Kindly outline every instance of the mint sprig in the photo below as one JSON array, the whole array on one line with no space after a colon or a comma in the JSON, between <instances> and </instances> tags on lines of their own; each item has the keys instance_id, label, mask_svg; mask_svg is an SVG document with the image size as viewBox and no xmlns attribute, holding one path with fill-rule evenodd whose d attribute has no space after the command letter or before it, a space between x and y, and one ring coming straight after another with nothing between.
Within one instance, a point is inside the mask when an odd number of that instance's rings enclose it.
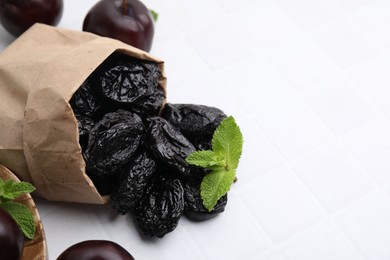
<instances>
[{"instance_id":1,"label":"mint sprig","mask_svg":"<svg viewBox=\"0 0 390 260\"><path fill-rule=\"evenodd\" d=\"M212 150L198 151L194 152L187 157L186 161L190 164L209 169L211 172L204 177L202 181L200 194L205 208L211 211L216 204L218 200L228 192L235 179L236 171L242 151L243 139L241 132L233 117L231 116L225 119L224 119L215 131L212 140Z\"/></svg>"},{"instance_id":2,"label":"mint sprig","mask_svg":"<svg viewBox=\"0 0 390 260\"><path fill-rule=\"evenodd\" d=\"M31 184L27 182L18 182L11 179L6 181L0 179L0 206L10 214L14 219L21 229L24 235L29 239L33 239L35 234L35 219L32 213L27 206L23 204L13 201L13 200L26 193L30 193L34 191L35 187Z\"/></svg>"}]
</instances>

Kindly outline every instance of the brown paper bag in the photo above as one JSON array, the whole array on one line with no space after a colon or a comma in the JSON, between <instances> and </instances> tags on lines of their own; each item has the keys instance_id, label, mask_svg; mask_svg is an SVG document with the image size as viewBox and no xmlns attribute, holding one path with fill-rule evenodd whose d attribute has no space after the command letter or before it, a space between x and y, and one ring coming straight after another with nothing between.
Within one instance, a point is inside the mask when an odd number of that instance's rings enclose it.
<instances>
[{"instance_id":1,"label":"brown paper bag","mask_svg":"<svg viewBox=\"0 0 390 260\"><path fill-rule=\"evenodd\" d=\"M36 195L50 200L100 204L105 202L105 198L100 195L89 178L85 173L85 163L82 156L79 140L77 122L72 110L68 102L74 93L91 73L111 54L116 51L137 58L157 62L163 73L158 85L165 91L166 87L166 79L162 61L141 50L134 48L119 41L84 32L61 29L41 24L36 24L23 34L0 55L0 163L12 170L21 179L33 183L37 189Z\"/></svg>"}]
</instances>

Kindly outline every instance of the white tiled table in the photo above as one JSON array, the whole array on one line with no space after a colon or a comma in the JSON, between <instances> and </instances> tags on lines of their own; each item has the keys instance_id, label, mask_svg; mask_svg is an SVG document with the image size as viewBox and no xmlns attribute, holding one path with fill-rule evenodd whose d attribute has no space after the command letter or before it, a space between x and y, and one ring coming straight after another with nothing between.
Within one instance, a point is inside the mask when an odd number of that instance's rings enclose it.
<instances>
[{"instance_id":1,"label":"white tiled table","mask_svg":"<svg viewBox=\"0 0 390 260\"><path fill-rule=\"evenodd\" d=\"M50 258L55 259L67 246L86 239L109 239L121 244L138 259L184 259L317 260L390 260L390 5L390 1L380 0L147 0L146 4L160 13L152 53L165 61L168 80L168 101L174 103L196 103L216 106L235 117L242 129L245 141L242 159L237 173L239 181L232 187L226 212L214 219L201 223L194 223L183 218L175 231L158 240L141 240L130 217L116 216L109 206L77 205L36 200L45 227ZM84 15L95 0L74 1L66 0L61 27L80 30ZM13 39L0 28L0 48L4 49Z\"/></svg>"}]
</instances>

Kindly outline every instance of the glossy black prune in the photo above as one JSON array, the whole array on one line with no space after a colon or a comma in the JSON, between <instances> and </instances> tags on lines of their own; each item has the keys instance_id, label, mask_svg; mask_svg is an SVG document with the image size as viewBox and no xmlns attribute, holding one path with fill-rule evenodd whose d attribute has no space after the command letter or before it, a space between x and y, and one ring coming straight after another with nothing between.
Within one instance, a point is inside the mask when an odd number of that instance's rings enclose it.
<instances>
[{"instance_id":1,"label":"glossy black prune","mask_svg":"<svg viewBox=\"0 0 390 260\"><path fill-rule=\"evenodd\" d=\"M89 137L89 133L94 126L95 124L94 120L91 118L90 117L79 114L77 114L75 115L77 120L79 133L79 142L81 146L82 150L86 149L88 142Z\"/></svg>"},{"instance_id":2,"label":"glossy black prune","mask_svg":"<svg viewBox=\"0 0 390 260\"><path fill-rule=\"evenodd\" d=\"M106 114L91 130L89 136L88 145L84 152L84 156L87 166L87 172L102 176L109 176L121 171L124 165L128 163L131 157L133 157L141 141L144 131L144 126L140 117L133 113L123 110L120 110Z\"/></svg>"},{"instance_id":3,"label":"glossy black prune","mask_svg":"<svg viewBox=\"0 0 390 260\"><path fill-rule=\"evenodd\" d=\"M134 260L134 258L128 251L118 244L114 242L105 240L86 240L72 245L61 253L57 260Z\"/></svg>"},{"instance_id":4,"label":"glossy black prune","mask_svg":"<svg viewBox=\"0 0 390 260\"><path fill-rule=\"evenodd\" d=\"M23 250L24 240L24 236L21 230L18 225L15 221L7 211L0 207L0 259L20 259Z\"/></svg>"},{"instance_id":5,"label":"glossy black prune","mask_svg":"<svg viewBox=\"0 0 390 260\"><path fill-rule=\"evenodd\" d=\"M135 207L140 199L141 199L144 191L156 169L156 164L154 160L149 156L147 152L142 152L137 156L132 159L130 164L125 169L121 174L119 180L118 184L112 192L110 202L111 206L120 214L124 214Z\"/></svg>"},{"instance_id":6,"label":"glossy black prune","mask_svg":"<svg viewBox=\"0 0 390 260\"><path fill-rule=\"evenodd\" d=\"M94 84L93 75L87 79L73 95L69 102L75 114L78 114L91 117L95 116L102 105L102 101L99 98L97 93L95 88L94 90Z\"/></svg>"},{"instance_id":7,"label":"glossy black prune","mask_svg":"<svg viewBox=\"0 0 390 260\"><path fill-rule=\"evenodd\" d=\"M227 203L227 193L219 199L213 209L209 211L204 207L200 193L200 189L201 181L197 180L191 180L184 183L185 199L185 206L184 215L189 219L196 221L201 221L209 219L214 217L223 212Z\"/></svg>"},{"instance_id":8,"label":"glossy black prune","mask_svg":"<svg viewBox=\"0 0 390 260\"><path fill-rule=\"evenodd\" d=\"M193 167L188 164L185 160L188 155L195 151L195 147L175 128L167 121L160 117L152 117L147 119L147 127L146 142L149 149L158 163L167 167L170 169L180 177L191 177L191 170Z\"/></svg>"},{"instance_id":9,"label":"glossy black prune","mask_svg":"<svg viewBox=\"0 0 390 260\"><path fill-rule=\"evenodd\" d=\"M117 187L119 179L119 173L114 172L110 174L102 175L98 175L93 172L89 171L87 171L88 176L89 176L97 190L98 190L99 194L103 195L107 195L111 194L115 187Z\"/></svg>"},{"instance_id":10,"label":"glossy black prune","mask_svg":"<svg viewBox=\"0 0 390 260\"><path fill-rule=\"evenodd\" d=\"M211 149L211 140L213 137L214 132L222 121L222 120L226 118L226 114L221 110L217 108L208 106L191 104L171 104L169 103L164 106L161 116L174 126L195 146L197 150L207 150Z\"/></svg>"},{"instance_id":11,"label":"glossy black prune","mask_svg":"<svg viewBox=\"0 0 390 260\"><path fill-rule=\"evenodd\" d=\"M184 190L181 182L177 179L170 179L159 176L155 177L157 178L153 178L149 186L147 187L143 196L139 203L135 208L135 222L142 234L146 236L155 236L161 238L168 233L175 229L182 214L184 209Z\"/></svg>"},{"instance_id":12,"label":"glossy black prune","mask_svg":"<svg viewBox=\"0 0 390 260\"><path fill-rule=\"evenodd\" d=\"M175 127L199 150L209 150L211 147L211 142L213 134L216 129L224 118L226 118L226 114L221 110L217 108L208 106L191 104L166 104L161 115L164 118Z\"/></svg>"},{"instance_id":13,"label":"glossy black prune","mask_svg":"<svg viewBox=\"0 0 390 260\"><path fill-rule=\"evenodd\" d=\"M101 74L98 79L100 90L103 96L120 108L128 109L142 116L150 116L157 115L163 105L164 94L158 83L161 73L159 66L153 62L142 61L119 54L115 54L108 59L100 69Z\"/></svg>"}]
</instances>

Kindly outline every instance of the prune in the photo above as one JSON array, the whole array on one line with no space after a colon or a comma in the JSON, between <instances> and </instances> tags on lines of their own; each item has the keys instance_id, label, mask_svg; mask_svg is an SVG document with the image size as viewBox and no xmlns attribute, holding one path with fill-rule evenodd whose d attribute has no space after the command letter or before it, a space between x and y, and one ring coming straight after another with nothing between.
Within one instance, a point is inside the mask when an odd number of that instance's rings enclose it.
<instances>
[{"instance_id":1,"label":"prune","mask_svg":"<svg viewBox=\"0 0 390 260\"><path fill-rule=\"evenodd\" d=\"M103 240L87 240L75 244L66 249L56 260L134 260L134 257L126 250L121 246L111 241Z\"/></svg>"},{"instance_id":2,"label":"prune","mask_svg":"<svg viewBox=\"0 0 390 260\"><path fill-rule=\"evenodd\" d=\"M147 119L148 128L147 129L146 142L157 162L168 167L182 178L191 177L191 170L193 167L188 164L184 159L195 150L194 146L175 128L167 121L160 117L152 117Z\"/></svg>"},{"instance_id":3,"label":"prune","mask_svg":"<svg viewBox=\"0 0 390 260\"><path fill-rule=\"evenodd\" d=\"M191 104L166 104L161 115L164 118L175 127L199 150L209 150L211 147L211 141L214 132L221 122L226 116L224 112L217 108L208 106Z\"/></svg>"},{"instance_id":4,"label":"prune","mask_svg":"<svg viewBox=\"0 0 390 260\"><path fill-rule=\"evenodd\" d=\"M24 242L24 237L22 232L15 220L11 217L7 211L0 207L0 259L20 259L22 253Z\"/></svg>"},{"instance_id":5,"label":"prune","mask_svg":"<svg viewBox=\"0 0 390 260\"><path fill-rule=\"evenodd\" d=\"M102 175L98 175L93 172L87 171L87 173L96 188L101 195L107 195L111 194L114 189L118 184L119 180L119 175L117 172L113 172L110 174Z\"/></svg>"},{"instance_id":6,"label":"prune","mask_svg":"<svg viewBox=\"0 0 390 260\"><path fill-rule=\"evenodd\" d=\"M97 114L98 110L102 106L102 102L99 98L94 87L93 73L80 87L73 95L69 102L75 114L78 114L91 117Z\"/></svg>"},{"instance_id":7,"label":"prune","mask_svg":"<svg viewBox=\"0 0 390 260\"><path fill-rule=\"evenodd\" d=\"M153 178L150 184L146 189L144 194L138 205L135 208L135 222L143 235L148 236L156 236L160 238L175 229L182 214L184 209L184 190L181 182L177 179L170 179L160 176L155 177L157 178Z\"/></svg>"},{"instance_id":8,"label":"prune","mask_svg":"<svg viewBox=\"0 0 390 260\"><path fill-rule=\"evenodd\" d=\"M185 199L185 206L184 215L189 219L196 221L200 221L209 219L214 217L223 212L227 203L227 193L219 199L213 209L209 212L204 206L201 197L200 192L200 188L201 182L197 180L195 181L191 180L184 183Z\"/></svg>"},{"instance_id":9,"label":"prune","mask_svg":"<svg viewBox=\"0 0 390 260\"><path fill-rule=\"evenodd\" d=\"M89 133L93 127L94 127L95 123L93 119L87 116L86 116L78 114L74 115L76 116L78 124L79 136L79 142L81 146L82 150L84 150L87 146L89 137Z\"/></svg>"},{"instance_id":10,"label":"prune","mask_svg":"<svg viewBox=\"0 0 390 260\"><path fill-rule=\"evenodd\" d=\"M159 66L153 62L142 61L119 54L116 54L108 59L100 69L102 73L98 80L101 93L110 101L113 101L115 105L125 109L128 109L142 116L150 116L157 115L162 106L164 95L163 91L159 87L158 81L161 74Z\"/></svg>"},{"instance_id":11,"label":"prune","mask_svg":"<svg viewBox=\"0 0 390 260\"><path fill-rule=\"evenodd\" d=\"M138 156L134 157L128 167L121 173L120 178L118 184L113 191L111 195L110 203L115 210L120 214L124 214L128 211L134 208L142 197L144 190L149 183L152 176L156 169L156 164L154 160L149 156L147 152L141 152Z\"/></svg>"},{"instance_id":12,"label":"prune","mask_svg":"<svg viewBox=\"0 0 390 260\"><path fill-rule=\"evenodd\" d=\"M141 139L144 133L144 126L140 117L133 113L123 110L119 110L117 111L106 114L91 130L89 136L88 145L84 152L84 156L87 166L87 172L102 176L109 176L122 170L122 168L136 152L141 141Z\"/></svg>"}]
</instances>

